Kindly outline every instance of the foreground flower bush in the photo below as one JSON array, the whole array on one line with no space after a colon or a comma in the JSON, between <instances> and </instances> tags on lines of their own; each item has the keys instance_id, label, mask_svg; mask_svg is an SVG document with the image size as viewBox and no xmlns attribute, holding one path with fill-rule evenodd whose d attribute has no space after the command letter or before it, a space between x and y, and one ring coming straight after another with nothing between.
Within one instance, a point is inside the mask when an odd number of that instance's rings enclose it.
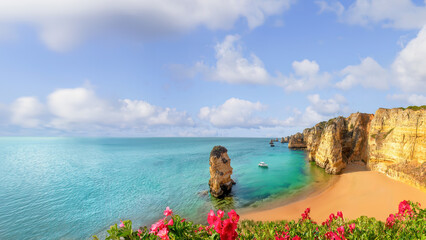
<instances>
[{"instance_id":1,"label":"foreground flower bush","mask_svg":"<svg viewBox=\"0 0 426 240\"><path fill-rule=\"evenodd\" d=\"M246 239L270 239L275 240L320 239L332 239L336 240L351 239L426 239L426 210L421 208L420 204L407 201L402 201L399 205L397 213L391 213L385 222L378 221L373 218L369 218L364 216L354 220L345 220L342 212L332 213L321 223L317 223L310 218L310 208L308 208L301 214L301 218L297 221L255 222L246 220L239 222L239 215L233 210L225 214L223 210L219 210L215 213L212 209L207 215L207 219L208 225L195 224L182 218L178 215L174 215L172 210L168 206L164 212L164 217L152 225L149 229L146 226L133 231L131 221L120 221L119 225L116 224L109 229L106 239L110 240L163 239L219 239L223 240ZM94 235L95 240L99 239Z\"/></svg>"}]
</instances>

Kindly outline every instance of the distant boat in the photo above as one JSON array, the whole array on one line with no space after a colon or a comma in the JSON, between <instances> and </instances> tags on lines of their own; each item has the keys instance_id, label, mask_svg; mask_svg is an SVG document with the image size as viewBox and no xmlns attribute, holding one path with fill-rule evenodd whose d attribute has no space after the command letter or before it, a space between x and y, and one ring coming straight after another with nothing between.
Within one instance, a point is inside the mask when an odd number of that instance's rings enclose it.
<instances>
[{"instance_id":1,"label":"distant boat","mask_svg":"<svg viewBox=\"0 0 426 240\"><path fill-rule=\"evenodd\" d=\"M261 162L257 165L260 167L268 168L268 165L265 163L263 162Z\"/></svg>"}]
</instances>

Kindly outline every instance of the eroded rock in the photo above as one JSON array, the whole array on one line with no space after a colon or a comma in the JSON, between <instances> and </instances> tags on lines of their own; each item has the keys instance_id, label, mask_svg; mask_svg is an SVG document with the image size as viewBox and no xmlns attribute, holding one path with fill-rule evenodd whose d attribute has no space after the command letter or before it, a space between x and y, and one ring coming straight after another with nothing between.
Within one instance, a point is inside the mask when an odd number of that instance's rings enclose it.
<instances>
[{"instance_id":1,"label":"eroded rock","mask_svg":"<svg viewBox=\"0 0 426 240\"><path fill-rule=\"evenodd\" d=\"M222 146L215 146L212 150L210 154L210 178L209 183L211 195L215 197L221 197L225 196L231 192L232 186L235 182L231 178L232 173L233 169L230 164L232 162L227 153L227 149Z\"/></svg>"}]
</instances>

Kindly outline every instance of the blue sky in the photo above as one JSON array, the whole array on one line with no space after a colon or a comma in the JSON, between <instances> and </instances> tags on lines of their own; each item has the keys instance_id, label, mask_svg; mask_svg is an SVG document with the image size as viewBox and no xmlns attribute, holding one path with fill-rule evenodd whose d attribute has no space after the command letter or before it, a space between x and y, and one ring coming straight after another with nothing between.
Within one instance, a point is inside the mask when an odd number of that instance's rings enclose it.
<instances>
[{"instance_id":1,"label":"blue sky","mask_svg":"<svg viewBox=\"0 0 426 240\"><path fill-rule=\"evenodd\" d=\"M314 1L280 0L198 1L194 0L178 1L167 0L155 1L94 1L70 0L61 1L43 0L20 0L11 2L0 1L0 136L211 136L272 137L285 136L333 117L358 112L374 113L377 108L426 104L426 7L424 1L396 0Z\"/></svg>"}]
</instances>

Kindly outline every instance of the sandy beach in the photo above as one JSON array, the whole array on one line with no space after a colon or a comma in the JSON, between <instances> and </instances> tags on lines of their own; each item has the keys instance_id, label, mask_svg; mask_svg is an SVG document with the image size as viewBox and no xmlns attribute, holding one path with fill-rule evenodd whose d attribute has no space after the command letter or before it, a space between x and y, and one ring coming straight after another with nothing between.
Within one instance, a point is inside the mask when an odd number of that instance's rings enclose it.
<instances>
[{"instance_id":1,"label":"sandy beach","mask_svg":"<svg viewBox=\"0 0 426 240\"><path fill-rule=\"evenodd\" d=\"M426 193L409 185L397 181L377 172L367 170L363 165L352 164L347 166L341 175L337 176L337 180L330 186L326 189L319 192L314 192L304 199L279 207L267 210L256 210L250 211L241 215L241 219L249 219L257 221L290 220L296 220L300 218L300 214L309 206L311 209L311 217L316 221L321 223L332 213L339 211L343 212L344 218L353 219L362 216L374 217L379 220L385 220L390 214L398 211L398 204L403 200L409 200L421 203L422 206L426 206Z\"/></svg>"}]
</instances>

